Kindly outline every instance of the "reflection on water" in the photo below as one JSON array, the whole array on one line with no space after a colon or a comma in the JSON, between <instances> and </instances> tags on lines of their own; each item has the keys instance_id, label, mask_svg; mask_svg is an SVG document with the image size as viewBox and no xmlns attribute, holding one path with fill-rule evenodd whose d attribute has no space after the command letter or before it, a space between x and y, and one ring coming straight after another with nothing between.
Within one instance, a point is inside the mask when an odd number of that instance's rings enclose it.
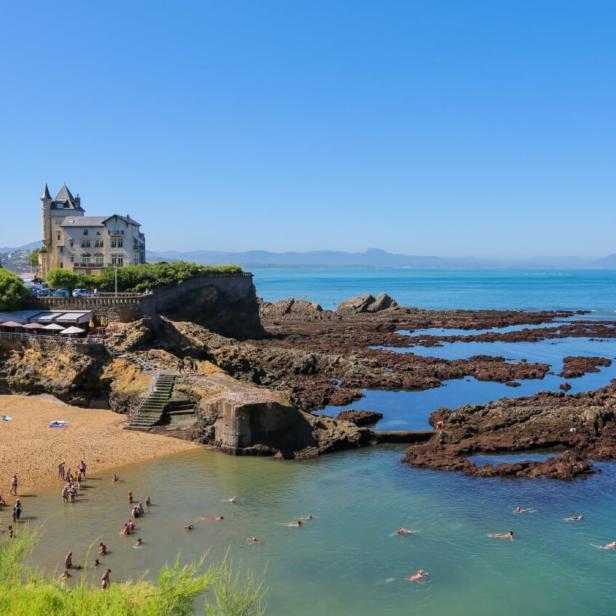
<instances>
[{"instance_id":1,"label":"reflection on water","mask_svg":"<svg viewBox=\"0 0 616 616\"><path fill-rule=\"evenodd\" d=\"M486 616L612 614L616 599L613 577L616 554L591 547L614 539L613 512L616 506L616 467L602 463L602 473L577 482L483 479L416 469L400 464L402 448L386 447L339 453L300 463L251 458L235 458L207 451L199 451L118 471L124 482L113 486L109 474L88 481L87 501L63 506L58 490L26 500L26 512L46 521L35 559L49 568L59 567L64 553L71 548L80 563L87 545L101 536L112 552L104 561L116 580L158 570L163 562L174 559L179 551L184 559L195 559L208 549L215 560L229 547L235 561L260 573L267 571L269 613L276 616L325 614L441 616L447 614ZM119 528L128 515L127 491L140 496L150 494L155 505L139 525L144 549L132 550L133 538L120 537ZM421 567L432 573L430 583L420 586L409 583L404 578ZM308 512L319 517L301 529L289 529L280 525ZM513 529L517 538L513 544L487 539L486 534ZM515 505L537 508L538 514L515 516L511 513ZM582 512L586 518L582 524L565 524L560 518ZM414 537L390 536L400 526L421 531ZM223 513L225 521L207 524L199 518ZM247 546L245 538L256 534L264 543ZM196 525L192 534L181 529L188 519ZM233 494L239 498L235 505L222 501Z\"/></svg>"}]
</instances>

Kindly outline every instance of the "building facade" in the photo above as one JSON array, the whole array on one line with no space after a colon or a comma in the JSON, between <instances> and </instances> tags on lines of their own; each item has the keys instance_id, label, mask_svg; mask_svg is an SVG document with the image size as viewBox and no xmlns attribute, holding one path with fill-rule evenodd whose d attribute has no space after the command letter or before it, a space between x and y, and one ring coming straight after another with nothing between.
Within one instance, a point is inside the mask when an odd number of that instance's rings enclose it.
<instances>
[{"instance_id":1,"label":"building facade","mask_svg":"<svg viewBox=\"0 0 616 616\"><path fill-rule=\"evenodd\" d=\"M145 263L145 237L140 228L140 224L128 215L86 216L79 195L73 196L65 184L53 199L46 184L41 199L41 227L43 247L39 259L40 275L45 276L50 269L61 268L92 274L97 274L107 267L122 267L127 265Z\"/></svg>"}]
</instances>

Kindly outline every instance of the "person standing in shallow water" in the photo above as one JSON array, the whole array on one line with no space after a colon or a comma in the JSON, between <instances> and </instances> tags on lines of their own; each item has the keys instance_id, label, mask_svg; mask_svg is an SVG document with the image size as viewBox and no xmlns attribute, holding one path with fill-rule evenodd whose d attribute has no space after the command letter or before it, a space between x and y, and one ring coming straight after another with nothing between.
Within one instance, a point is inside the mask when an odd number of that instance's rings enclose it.
<instances>
[{"instance_id":1,"label":"person standing in shallow water","mask_svg":"<svg viewBox=\"0 0 616 616\"><path fill-rule=\"evenodd\" d=\"M110 586L110 577L111 569L107 568L101 577L101 589L103 590L107 590Z\"/></svg>"}]
</instances>

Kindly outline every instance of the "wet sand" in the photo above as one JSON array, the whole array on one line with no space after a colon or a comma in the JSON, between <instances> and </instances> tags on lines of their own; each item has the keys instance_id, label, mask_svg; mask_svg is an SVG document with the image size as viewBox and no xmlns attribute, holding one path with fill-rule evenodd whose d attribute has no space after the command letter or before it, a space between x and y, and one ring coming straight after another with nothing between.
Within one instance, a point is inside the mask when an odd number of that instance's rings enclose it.
<instances>
[{"instance_id":1,"label":"wet sand","mask_svg":"<svg viewBox=\"0 0 616 616\"><path fill-rule=\"evenodd\" d=\"M142 462L198 448L199 445L169 437L124 430L125 417L111 411L73 407L58 401L29 396L0 396L0 415L12 416L12 422L0 421L0 495L8 497L10 477L16 472L20 482L19 493L57 484L57 465L63 461L72 468L76 468L81 458L88 464L88 474L106 470L132 463ZM49 429L49 423L54 420L66 420L71 423L61 429Z\"/></svg>"}]
</instances>

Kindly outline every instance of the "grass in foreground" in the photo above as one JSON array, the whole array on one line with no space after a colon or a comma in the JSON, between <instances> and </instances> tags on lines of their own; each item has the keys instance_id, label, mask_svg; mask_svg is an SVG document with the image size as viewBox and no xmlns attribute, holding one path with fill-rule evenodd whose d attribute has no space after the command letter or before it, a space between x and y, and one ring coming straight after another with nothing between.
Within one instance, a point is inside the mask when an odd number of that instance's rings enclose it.
<instances>
[{"instance_id":1,"label":"grass in foreground","mask_svg":"<svg viewBox=\"0 0 616 616\"><path fill-rule=\"evenodd\" d=\"M112 582L110 589L104 591L94 584L99 575L91 579L77 571L70 586L49 578L26 565L25 561L35 545L37 537L33 531L22 531L16 539L0 541L0 613L16 616L183 616L195 613L197 603L204 597L204 608L206 616L262 616L262 585L250 576L241 577L226 560L221 564L204 569L202 562L183 565L178 561L161 569L157 582Z\"/></svg>"}]
</instances>

